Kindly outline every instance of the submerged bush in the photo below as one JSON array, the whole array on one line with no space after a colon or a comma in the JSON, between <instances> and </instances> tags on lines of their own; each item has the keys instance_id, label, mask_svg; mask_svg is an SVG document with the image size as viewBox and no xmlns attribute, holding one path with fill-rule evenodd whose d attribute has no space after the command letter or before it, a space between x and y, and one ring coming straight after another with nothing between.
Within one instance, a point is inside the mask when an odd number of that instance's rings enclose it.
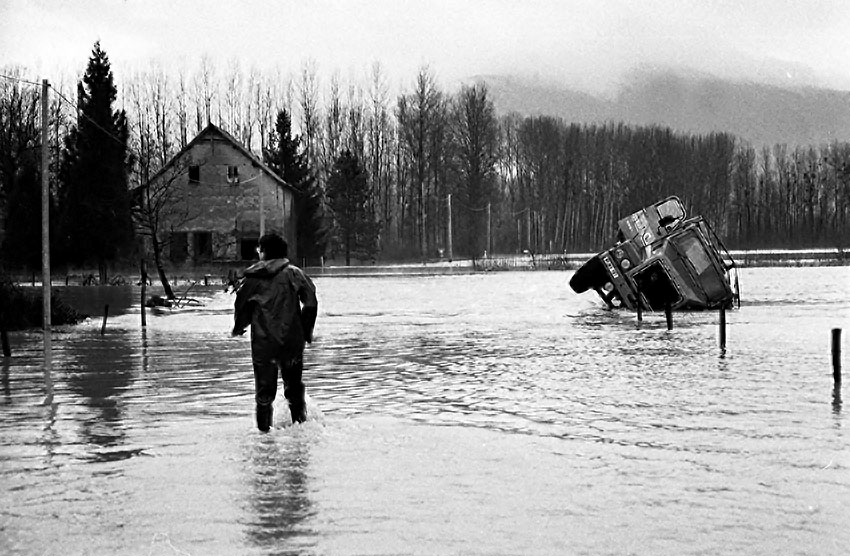
<instances>
[{"instance_id":1,"label":"submerged bush","mask_svg":"<svg viewBox=\"0 0 850 556\"><path fill-rule=\"evenodd\" d=\"M43 311L43 295L27 292L13 283L9 278L0 276L0 328L7 330L16 330L42 327ZM55 295L51 295L51 322L56 325L75 324L87 317L66 304Z\"/></svg>"}]
</instances>

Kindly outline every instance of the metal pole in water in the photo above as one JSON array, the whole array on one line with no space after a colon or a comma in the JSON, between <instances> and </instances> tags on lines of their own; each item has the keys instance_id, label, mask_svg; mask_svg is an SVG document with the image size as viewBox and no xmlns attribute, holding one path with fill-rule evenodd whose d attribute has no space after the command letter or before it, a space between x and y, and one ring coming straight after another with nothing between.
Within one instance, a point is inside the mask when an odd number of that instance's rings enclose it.
<instances>
[{"instance_id":1,"label":"metal pole in water","mask_svg":"<svg viewBox=\"0 0 850 556\"><path fill-rule=\"evenodd\" d=\"M642 323L642 312L641 293L638 285L636 292L636 301L637 321Z\"/></svg>"},{"instance_id":2,"label":"metal pole in water","mask_svg":"<svg viewBox=\"0 0 850 556\"><path fill-rule=\"evenodd\" d=\"M726 309L725 305L721 305L720 310L719 335L719 340L720 348L725 350L726 346Z\"/></svg>"},{"instance_id":3,"label":"metal pole in water","mask_svg":"<svg viewBox=\"0 0 850 556\"><path fill-rule=\"evenodd\" d=\"M107 303L104 308L104 313L102 325L101 330L101 335L105 335L107 320L108 316L109 306Z\"/></svg>"},{"instance_id":4,"label":"metal pole in water","mask_svg":"<svg viewBox=\"0 0 850 556\"><path fill-rule=\"evenodd\" d=\"M140 262L141 286L140 304L141 306L141 325L143 329L146 327L146 309L145 305L147 278L146 265L144 257L142 257Z\"/></svg>"},{"instance_id":5,"label":"metal pole in water","mask_svg":"<svg viewBox=\"0 0 850 556\"><path fill-rule=\"evenodd\" d=\"M841 384L841 328L834 328L832 331L832 353L833 375L834 381L837 387Z\"/></svg>"},{"instance_id":6,"label":"metal pole in water","mask_svg":"<svg viewBox=\"0 0 850 556\"><path fill-rule=\"evenodd\" d=\"M49 154L48 119L49 115L48 106L48 81L43 78L41 93L41 181L42 243L42 285L43 307L43 335L44 375L48 398L52 398L52 377L51 373L52 365L51 355L52 351L51 344L52 335L51 316L51 285L49 227Z\"/></svg>"},{"instance_id":7,"label":"metal pole in water","mask_svg":"<svg viewBox=\"0 0 850 556\"><path fill-rule=\"evenodd\" d=\"M673 326L672 307L670 303L666 303L665 306L665 314L667 325L667 330L672 330Z\"/></svg>"}]
</instances>

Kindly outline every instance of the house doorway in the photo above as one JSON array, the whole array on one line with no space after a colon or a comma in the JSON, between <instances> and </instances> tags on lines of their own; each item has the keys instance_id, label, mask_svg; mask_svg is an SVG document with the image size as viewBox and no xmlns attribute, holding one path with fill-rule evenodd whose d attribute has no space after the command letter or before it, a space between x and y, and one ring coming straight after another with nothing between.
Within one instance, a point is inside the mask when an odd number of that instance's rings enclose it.
<instances>
[{"instance_id":1,"label":"house doorway","mask_svg":"<svg viewBox=\"0 0 850 556\"><path fill-rule=\"evenodd\" d=\"M181 263L187 260L189 251L188 248L188 234L185 232L172 232L171 237L169 255L170 260L175 263Z\"/></svg>"}]
</instances>

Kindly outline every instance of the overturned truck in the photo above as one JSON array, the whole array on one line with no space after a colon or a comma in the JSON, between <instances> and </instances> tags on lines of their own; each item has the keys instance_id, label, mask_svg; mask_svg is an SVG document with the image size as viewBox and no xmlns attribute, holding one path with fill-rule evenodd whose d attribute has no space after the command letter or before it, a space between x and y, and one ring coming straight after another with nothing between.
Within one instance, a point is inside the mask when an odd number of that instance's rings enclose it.
<instances>
[{"instance_id":1,"label":"overturned truck","mask_svg":"<svg viewBox=\"0 0 850 556\"><path fill-rule=\"evenodd\" d=\"M731 306L739 298L736 264L707 222L700 215L688 218L681 200L672 196L619 220L617 240L613 246L594 256L578 269L569 281L571 288L579 294L594 289L610 309L620 307L632 310L699 310Z\"/></svg>"}]
</instances>

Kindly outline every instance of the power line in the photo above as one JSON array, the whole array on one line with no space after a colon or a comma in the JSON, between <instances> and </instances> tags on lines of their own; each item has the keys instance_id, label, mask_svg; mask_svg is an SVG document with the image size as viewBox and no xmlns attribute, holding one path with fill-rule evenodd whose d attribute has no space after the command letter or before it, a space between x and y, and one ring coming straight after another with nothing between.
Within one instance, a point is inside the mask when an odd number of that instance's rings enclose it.
<instances>
[{"instance_id":1,"label":"power line","mask_svg":"<svg viewBox=\"0 0 850 556\"><path fill-rule=\"evenodd\" d=\"M6 75L4 74L0 74L0 77L7 79L7 80L20 82L32 85L38 86L42 85L40 83L21 78L13 76Z\"/></svg>"},{"instance_id":2,"label":"power line","mask_svg":"<svg viewBox=\"0 0 850 556\"><path fill-rule=\"evenodd\" d=\"M51 84L49 84L50 88L63 100L76 110L78 115L82 116L109 137L111 138L123 147L127 148L129 150L134 150L123 141L104 128L92 118L80 110L80 109L75 103L70 100ZM133 152L138 156L141 154L137 152Z\"/></svg>"},{"instance_id":3,"label":"power line","mask_svg":"<svg viewBox=\"0 0 850 556\"><path fill-rule=\"evenodd\" d=\"M468 211L479 212L487 210L487 206L476 208L471 207L461 202L459 202L455 201L455 205L460 207L461 208L468 210Z\"/></svg>"}]
</instances>

